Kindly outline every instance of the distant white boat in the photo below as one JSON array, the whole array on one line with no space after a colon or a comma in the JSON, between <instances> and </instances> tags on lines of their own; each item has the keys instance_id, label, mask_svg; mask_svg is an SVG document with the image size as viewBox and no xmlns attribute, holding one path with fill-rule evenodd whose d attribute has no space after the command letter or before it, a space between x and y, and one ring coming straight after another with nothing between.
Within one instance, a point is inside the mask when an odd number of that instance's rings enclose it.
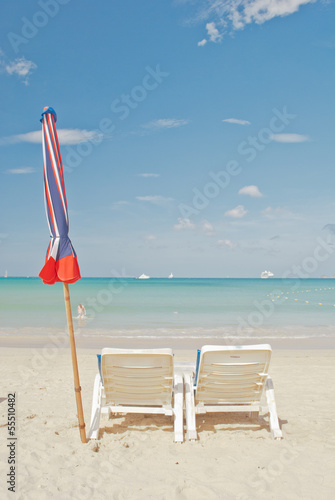
<instances>
[{"instance_id":1,"label":"distant white boat","mask_svg":"<svg viewBox=\"0 0 335 500\"><path fill-rule=\"evenodd\" d=\"M4 276L6 279L8 277L8 273L6 269Z\"/></svg>"},{"instance_id":2,"label":"distant white boat","mask_svg":"<svg viewBox=\"0 0 335 500\"><path fill-rule=\"evenodd\" d=\"M140 279L149 279L150 277L150 276L143 274L137 278Z\"/></svg>"},{"instance_id":3,"label":"distant white boat","mask_svg":"<svg viewBox=\"0 0 335 500\"><path fill-rule=\"evenodd\" d=\"M265 271L261 273L261 278L263 278L264 279L273 277L275 275L270 271L266 271L265 269Z\"/></svg>"},{"instance_id":4,"label":"distant white boat","mask_svg":"<svg viewBox=\"0 0 335 500\"><path fill-rule=\"evenodd\" d=\"M172 273L167 277L170 279L172 279L174 277Z\"/></svg>"}]
</instances>

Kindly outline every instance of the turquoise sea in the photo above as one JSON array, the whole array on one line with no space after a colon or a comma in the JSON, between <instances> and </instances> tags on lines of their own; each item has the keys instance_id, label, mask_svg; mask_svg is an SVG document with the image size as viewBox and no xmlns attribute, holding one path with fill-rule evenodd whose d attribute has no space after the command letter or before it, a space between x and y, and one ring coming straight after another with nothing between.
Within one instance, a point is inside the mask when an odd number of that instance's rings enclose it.
<instances>
[{"instance_id":1,"label":"turquoise sea","mask_svg":"<svg viewBox=\"0 0 335 500\"><path fill-rule=\"evenodd\" d=\"M141 280L130 278L84 278L70 286L71 301L76 335L83 337L100 336L118 338L164 338L185 339L194 338L211 339L217 342L224 339L268 340L281 338L302 339L313 337L335 338L335 279L329 279L167 279L155 279ZM43 285L39 278L0 278L0 332L1 336L14 335L43 335L53 332L64 331L66 323L62 284ZM87 319L79 319L76 314L79 302L86 307Z\"/></svg>"}]
</instances>

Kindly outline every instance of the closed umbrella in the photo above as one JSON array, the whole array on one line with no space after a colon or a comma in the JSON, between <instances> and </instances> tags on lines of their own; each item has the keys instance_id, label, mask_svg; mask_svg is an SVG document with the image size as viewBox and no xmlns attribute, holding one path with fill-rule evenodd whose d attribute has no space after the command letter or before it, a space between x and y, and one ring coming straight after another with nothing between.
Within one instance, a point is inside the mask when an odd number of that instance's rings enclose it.
<instances>
[{"instance_id":1,"label":"closed umbrella","mask_svg":"<svg viewBox=\"0 0 335 500\"><path fill-rule=\"evenodd\" d=\"M41 116L42 128L42 137L44 168L44 193L46 214L51 238L48 248L45 263L39 275L45 284L63 283L65 303L71 350L79 425L80 434L82 442L86 442L86 436L77 359L69 290L69 284L75 282L81 278L76 254L68 235L69 229L68 211L64 180L64 174L56 127L57 115L53 108L45 107Z\"/></svg>"}]
</instances>

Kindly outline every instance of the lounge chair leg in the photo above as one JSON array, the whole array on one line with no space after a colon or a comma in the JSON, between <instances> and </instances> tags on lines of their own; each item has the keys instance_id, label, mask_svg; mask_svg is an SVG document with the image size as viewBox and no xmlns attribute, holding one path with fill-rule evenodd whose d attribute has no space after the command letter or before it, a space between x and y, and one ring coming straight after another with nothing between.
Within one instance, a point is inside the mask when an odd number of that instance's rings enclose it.
<instances>
[{"instance_id":1,"label":"lounge chair leg","mask_svg":"<svg viewBox=\"0 0 335 500\"><path fill-rule=\"evenodd\" d=\"M270 427L273 440L274 439L282 439L282 432L279 426L279 424L277 412L275 399L274 392L274 388L272 380L269 376L266 381L266 387L265 385L267 403L269 411L270 419Z\"/></svg>"},{"instance_id":2,"label":"lounge chair leg","mask_svg":"<svg viewBox=\"0 0 335 500\"><path fill-rule=\"evenodd\" d=\"M192 373L184 373L185 395L186 417L186 425L187 431L186 438L189 440L197 440L196 424L196 420L194 400L194 393L192 379Z\"/></svg>"},{"instance_id":3,"label":"lounge chair leg","mask_svg":"<svg viewBox=\"0 0 335 500\"><path fill-rule=\"evenodd\" d=\"M183 378L181 374L175 374L174 377L174 442L183 442Z\"/></svg>"},{"instance_id":4,"label":"lounge chair leg","mask_svg":"<svg viewBox=\"0 0 335 500\"><path fill-rule=\"evenodd\" d=\"M100 421L101 407L101 391L102 387L100 374L98 373L95 378L93 393L92 406L91 419L90 428L88 436L88 439L97 439L98 437Z\"/></svg>"}]
</instances>

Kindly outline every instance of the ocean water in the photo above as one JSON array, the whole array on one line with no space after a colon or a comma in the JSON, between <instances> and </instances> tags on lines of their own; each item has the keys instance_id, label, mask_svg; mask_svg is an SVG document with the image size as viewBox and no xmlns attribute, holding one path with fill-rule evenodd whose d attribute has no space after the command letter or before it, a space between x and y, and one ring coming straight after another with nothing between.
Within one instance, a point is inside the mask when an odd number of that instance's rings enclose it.
<instances>
[{"instance_id":1,"label":"ocean water","mask_svg":"<svg viewBox=\"0 0 335 500\"><path fill-rule=\"evenodd\" d=\"M335 279L266 279L158 279L141 280L129 278L84 278L70 286L71 301L75 331L78 336L103 336L119 338L165 338L184 339L201 337L218 341L225 338L264 340L284 338L335 337ZM0 335L44 335L50 332L65 331L66 321L62 284L43 285L39 278L0 278ZM87 319L78 319L77 307L80 302L86 307Z\"/></svg>"}]
</instances>

